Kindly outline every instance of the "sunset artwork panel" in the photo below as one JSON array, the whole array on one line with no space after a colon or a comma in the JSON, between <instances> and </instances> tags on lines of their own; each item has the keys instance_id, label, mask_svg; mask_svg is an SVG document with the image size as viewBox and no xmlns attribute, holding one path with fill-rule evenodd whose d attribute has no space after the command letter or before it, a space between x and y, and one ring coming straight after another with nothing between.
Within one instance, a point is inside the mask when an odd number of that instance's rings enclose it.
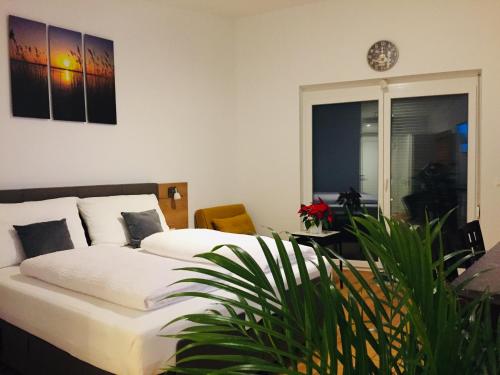
<instances>
[{"instance_id":1,"label":"sunset artwork panel","mask_svg":"<svg viewBox=\"0 0 500 375\"><path fill-rule=\"evenodd\" d=\"M50 74L50 78L52 105L52 111L53 119L58 120L86 122L85 105L85 100L83 76L83 68L82 37L81 33L57 27L49 26Z\"/></svg>"},{"instance_id":2,"label":"sunset artwork panel","mask_svg":"<svg viewBox=\"0 0 500 375\"><path fill-rule=\"evenodd\" d=\"M50 117L48 81L48 64L46 39L47 33L46 24L14 16L9 16L9 51L11 94L12 112L13 116L49 119Z\"/></svg>"},{"instance_id":3,"label":"sunset artwork panel","mask_svg":"<svg viewBox=\"0 0 500 375\"><path fill-rule=\"evenodd\" d=\"M116 107L115 78L114 69L114 50L113 41L89 35L84 35L86 85L88 121L93 123L112 124L117 124Z\"/></svg>"}]
</instances>

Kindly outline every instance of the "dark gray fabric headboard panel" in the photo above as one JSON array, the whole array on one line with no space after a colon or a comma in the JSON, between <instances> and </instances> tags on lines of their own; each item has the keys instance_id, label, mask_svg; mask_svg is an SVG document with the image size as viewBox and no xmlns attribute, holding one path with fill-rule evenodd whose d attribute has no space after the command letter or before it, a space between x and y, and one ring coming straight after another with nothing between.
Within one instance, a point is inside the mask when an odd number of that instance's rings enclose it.
<instances>
[{"instance_id":1,"label":"dark gray fabric headboard panel","mask_svg":"<svg viewBox=\"0 0 500 375\"><path fill-rule=\"evenodd\" d=\"M140 184L101 185L45 188L7 190L0 190L0 203L20 203L28 201L37 201L65 197L75 196L81 198L105 196L127 195L148 194L155 194L158 198L158 184L154 183L142 183ZM87 241L90 244L88 232L84 221L82 219L82 224L84 228Z\"/></svg>"},{"instance_id":2,"label":"dark gray fabric headboard panel","mask_svg":"<svg viewBox=\"0 0 500 375\"><path fill-rule=\"evenodd\" d=\"M61 187L47 188L24 189L8 190L0 190L0 203L19 203L27 201L36 201L63 197L74 196L82 198L104 196L125 195L148 194L154 194L158 196L158 184L154 183L143 183L139 184L100 185L86 186Z\"/></svg>"}]
</instances>

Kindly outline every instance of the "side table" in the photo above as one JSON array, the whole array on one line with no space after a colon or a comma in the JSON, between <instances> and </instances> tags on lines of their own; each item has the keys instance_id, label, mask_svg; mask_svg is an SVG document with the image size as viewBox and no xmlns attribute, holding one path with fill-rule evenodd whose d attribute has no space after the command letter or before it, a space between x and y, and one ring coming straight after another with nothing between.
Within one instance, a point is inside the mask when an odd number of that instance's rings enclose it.
<instances>
[{"instance_id":1,"label":"side table","mask_svg":"<svg viewBox=\"0 0 500 375\"><path fill-rule=\"evenodd\" d=\"M333 246L335 252L342 256L342 238L340 231L323 231L322 233L314 234L307 231L297 231L291 233L296 239L299 244L306 245L311 245L311 240L317 243L323 247L330 248ZM343 264L341 261L339 266L341 273L343 270ZM340 280L340 287L343 288L343 282L344 281Z\"/></svg>"}]
</instances>

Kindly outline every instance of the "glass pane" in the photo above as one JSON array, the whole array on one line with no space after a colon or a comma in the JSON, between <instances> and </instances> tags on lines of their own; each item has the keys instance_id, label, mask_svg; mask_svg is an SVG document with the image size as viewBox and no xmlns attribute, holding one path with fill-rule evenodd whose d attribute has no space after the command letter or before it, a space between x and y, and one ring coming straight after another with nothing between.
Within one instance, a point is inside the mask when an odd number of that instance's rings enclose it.
<instances>
[{"instance_id":1,"label":"glass pane","mask_svg":"<svg viewBox=\"0 0 500 375\"><path fill-rule=\"evenodd\" d=\"M334 230L342 230L348 222L346 211L337 202L339 193L348 191L351 187L361 194L361 205L371 213L377 216L378 208L378 101L365 101L348 103L317 105L313 106L313 199L320 197L333 208L334 216ZM344 256L351 259L361 259L361 253L359 247L351 237L343 242L343 248Z\"/></svg>"},{"instance_id":2,"label":"glass pane","mask_svg":"<svg viewBox=\"0 0 500 375\"><path fill-rule=\"evenodd\" d=\"M391 115L391 215L418 224L424 223L426 211L431 218L440 217L452 209L457 208L448 222L447 228L451 234L466 222L467 192L467 162L468 96L464 95L452 95L396 99L392 100Z\"/></svg>"}]
</instances>

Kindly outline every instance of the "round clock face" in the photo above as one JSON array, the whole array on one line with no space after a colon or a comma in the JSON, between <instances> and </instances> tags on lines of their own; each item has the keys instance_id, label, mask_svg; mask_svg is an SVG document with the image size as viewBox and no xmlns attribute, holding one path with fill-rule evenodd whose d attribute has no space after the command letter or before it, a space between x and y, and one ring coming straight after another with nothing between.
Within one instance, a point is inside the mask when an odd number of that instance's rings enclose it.
<instances>
[{"instance_id":1,"label":"round clock face","mask_svg":"<svg viewBox=\"0 0 500 375\"><path fill-rule=\"evenodd\" d=\"M390 41L383 40L377 42L371 46L368 52L367 57L367 61L371 68L377 71L385 71L393 67L396 63L398 59L399 55L397 47Z\"/></svg>"}]
</instances>

